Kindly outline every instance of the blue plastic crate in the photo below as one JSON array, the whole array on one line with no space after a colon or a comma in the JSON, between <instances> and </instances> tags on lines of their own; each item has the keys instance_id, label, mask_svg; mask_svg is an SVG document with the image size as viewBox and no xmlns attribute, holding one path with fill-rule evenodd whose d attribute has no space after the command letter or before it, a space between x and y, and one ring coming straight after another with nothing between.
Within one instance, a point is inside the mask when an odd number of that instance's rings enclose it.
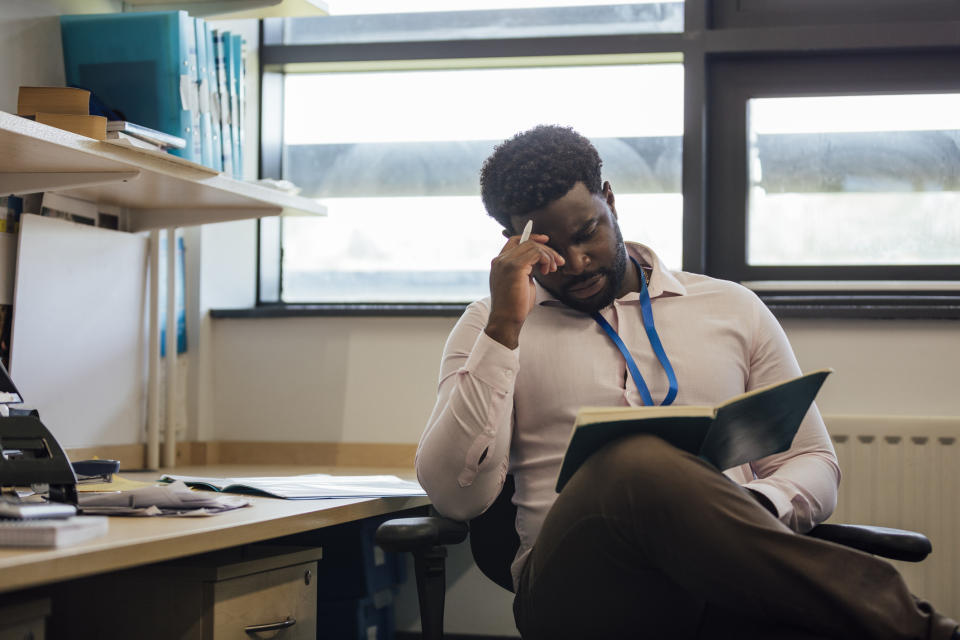
<instances>
[{"instance_id":1,"label":"blue plastic crate","mask_svg":"<svg viewBox=\"0 0 960 640\"><path fill-rule=\"evenodd\" d=\"M317 583L319 600L342 600L366 598L385 589L390 589L406 580L406 568L401 554L384 551L374 543L374 535L377 528L388 517L384 516L330 527L289 538L299 545L322 546L323 558L319 561Z\"/></svg>"},{"instance_id":2,"label":"blue plastic crate","mask_svg":"<svg viewBox=\"0 0 960 640\"><path fill-rule=\"evenodd\" d=\"M317 640L393 640L394 636L395 618L392 591L384 590L369 597L357 599L331 600L318 602L317 619Z\"/></svg>"}]
</instances>

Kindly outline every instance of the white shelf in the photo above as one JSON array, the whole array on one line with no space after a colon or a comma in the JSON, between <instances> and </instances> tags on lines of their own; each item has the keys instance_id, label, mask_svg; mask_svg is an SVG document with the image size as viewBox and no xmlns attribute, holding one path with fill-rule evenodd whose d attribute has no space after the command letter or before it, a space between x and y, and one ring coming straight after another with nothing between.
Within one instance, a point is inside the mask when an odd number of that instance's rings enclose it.
<instances>
[{"instance_id":1,"label":"white shelf","mask_svg":"<svg viewBox=\"0 0 960 640\"><path fill-rule=\"evenodd\" d=\"M327 4L322 0L151 0L124 0L128 10L138 11L185 10L192 16L219 19L236 19L307 16L323 16L328 14Z\"/></svg>"},{"instance_id":2,"label":"white shelf","mask_svg":"<svg viewBox=\"0 0 960 640\"><path fill-rule=\"evenodd\" d=\"M281 215L325 215L326 208L315 201L259 185L234 179L203 166L164 154L157 154L95 140L41 124L0 111L0 194L54 191L89 201L124 207L129 210L129 231L137 231Z\"/></svg>"}]
</instances>

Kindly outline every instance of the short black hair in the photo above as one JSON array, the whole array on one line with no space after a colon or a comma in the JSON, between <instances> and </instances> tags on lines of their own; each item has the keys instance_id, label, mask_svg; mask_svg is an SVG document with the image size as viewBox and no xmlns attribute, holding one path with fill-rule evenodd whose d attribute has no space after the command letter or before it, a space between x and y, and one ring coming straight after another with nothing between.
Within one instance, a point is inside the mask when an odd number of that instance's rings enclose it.
<instances>
[{"instance_id":1,"label":"short black hair","mask_svg":"<svg viewBox=\"0 0 960 640\"><path fill-rule=\"evenodd\" d=\"M496 147L492 155L483 164L480 175L481 197L487 213L512 232L511 216L522 215L540 208L567 194L577 182L582 182L592 194L601 192L601 160L596 149L589 140L569 127L550 125L541 125L520 133Z\"/></svg>"}]
</instances>

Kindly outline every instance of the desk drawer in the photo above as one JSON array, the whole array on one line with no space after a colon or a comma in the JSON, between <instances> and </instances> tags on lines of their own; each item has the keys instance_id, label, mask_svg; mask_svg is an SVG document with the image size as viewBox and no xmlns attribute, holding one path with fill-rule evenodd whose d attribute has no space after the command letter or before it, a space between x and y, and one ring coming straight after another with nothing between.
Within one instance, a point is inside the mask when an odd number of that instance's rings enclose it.
<instances>
[{"instance_id":1,"label":"desk drawer","mask_svg":"<svg viewBox=\"0 0 960 640\"><path fill-rule=\"evenodd\" d=\"M99 640L268 640L316 639L316 618L318 561L323 550L251 545L60 584L56 588L49 636L55 638L95 637ZM277 628L248 633L247 628L256 625L271 625L286 623Z\"/></svg>"},{"instance_id":2,"label":"desk drawer","mask_svg":"<svg viewBox=\"0 0 960 640\"><path fill-rule=\"evenodd\" d=\"M212 607L208 619L211 628L203 636L212 640L250 639L260 637L281 640L312 640L316 639L317 563L311 562L206 584ZM258 634L254 632L254 626L263 630Z\"/></svg>"}]
</instances>

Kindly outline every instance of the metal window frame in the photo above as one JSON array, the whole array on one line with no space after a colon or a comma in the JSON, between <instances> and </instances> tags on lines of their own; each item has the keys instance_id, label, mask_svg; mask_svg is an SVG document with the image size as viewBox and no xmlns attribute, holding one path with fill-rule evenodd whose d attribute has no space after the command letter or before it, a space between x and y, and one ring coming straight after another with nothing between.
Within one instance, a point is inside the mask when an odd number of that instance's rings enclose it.
<instances>
[{"instance_id":1,"label":"metal window frame","mask_svg":"<svg viewBox=\"0 0 960 640\"><path fill-rule=\"evenodd\" d=\"M740 0L686 0L684 11L685 32L629 35L507 38L479 41L430 41L320 45L283 45L282 19L262 21L260 52L261 91L261 176L282 176L282 132L262 114L282 112L282 84L273 81L287 69L309 63L394 60L425 60L627 53L631 54L680 52L684 61L684 128L682 170L684 270L735 280L860 279L960 280L960 266L777 267L773 272L746 265L744 246L746 189L745 118L729 119L740 112L743 96L758 89L783 91L782 95L823 94L828 91L927 91L951 85L930 66L921 69L918 59L937 59L960 65L960 0L924 0L908 21L901 6L891 2L869 14L869 22L855 23L856 6L874 0L842 0L848 9L836 13L822 2L809 4L780 0L763 13L763 3ZM960 294L947 288L941 292L903 290L883 297L880 305L876 294L805 291L801 296L788 291L760 294L779 315L830 317L960 317ZM857 61L866 68L876 68L881 59L904 72L885 81L829 71L839 62L848 66ZM328 305L287 305L293 315L326 309L339 314L370 313L371 305L332 304ZM383 315L407 314L411 308L428 312L437 305L428 303L384 306ZM769 67L787 63L799 74L795 79L781 72L779 86ZM749 71L763 67L767 84L757 86ZM258 299L258 305L276 306Z\"/></svg>"}]
</instances>

